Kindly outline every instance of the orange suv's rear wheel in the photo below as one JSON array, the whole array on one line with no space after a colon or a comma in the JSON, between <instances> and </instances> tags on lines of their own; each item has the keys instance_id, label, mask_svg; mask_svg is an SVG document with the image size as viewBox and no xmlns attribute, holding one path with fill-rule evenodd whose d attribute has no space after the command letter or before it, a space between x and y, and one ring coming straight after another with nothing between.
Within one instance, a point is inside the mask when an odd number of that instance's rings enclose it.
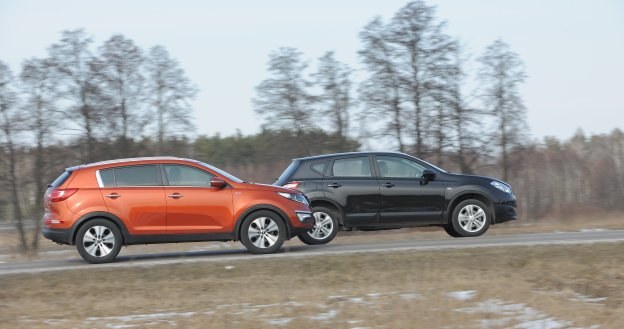
<instances>
[{"instance_id":1,"label":"orange suv's rear wheel","mask_svg":"<svg viewBox=\"0 0 624 329\"><path fill-rule=\"evenodd\" d=\"M105 219L95 219L89 221L81 227L78 231L76 239L76 247L79 253L87 262L94 263L105 263L113 261L119 252L122 245L122 238L121 233L115 224Z\"/></svg>"}]
</instances>

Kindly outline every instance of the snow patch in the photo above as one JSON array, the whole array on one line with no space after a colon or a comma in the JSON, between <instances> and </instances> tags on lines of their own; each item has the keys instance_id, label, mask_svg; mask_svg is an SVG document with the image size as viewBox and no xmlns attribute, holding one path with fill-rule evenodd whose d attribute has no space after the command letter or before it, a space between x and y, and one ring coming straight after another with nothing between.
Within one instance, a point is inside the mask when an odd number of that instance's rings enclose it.
<instances>
[{"instance_id":1,"label":"snow patch","mask_svg":"<svg viewBox=\"0 0 624 329\"><path fill-rule=\"evenodd\" d=\"M287 325L294 319L292 318L276 318L278 319L274 319L268 320L268 323L272 325L283 326Z\"/></svg>"},{"instance_id":2,"label":"snow patch","mask_svg":"<svg viewBox=\"0 0 624 329\"><path fill-rule=\"evenodd\" d=\"M339 313L335 310L329 310L329 311L317 314L317 315L308 317L312 320L327 321L328 321L334 318Z\"/></svg>"},{"instance_id":3,"label":"snow patch","mask_svg":"<svg viewBox=\"0 0 624 329\"><path fill-rule=\"evenodd\" d=\"M568 328L573 324L569 321L557 319L541 312L524 304L516 303L508 303L499 299L490 299L479 303L474 307L456 309L456 311L470 314L483 313L488 313L494 316L498 315L502 317L491 319L484 319L480 320L481 327L503 326L511 328L524 329L551 329ZM519 323L512 327L511 323Z\"/></svg>"},{"instance_id":4,"label":"snow patch","mask_svg":"<svg viewBox=\"0 0 624 329\"><path fill-rule=\"evenodd\" d=\"M467 290L463 291L458 291L448 292L446 295L457 300L465 301L471 299L475 296L476 292L475 290Z\"/></svg>"}]
</instances>

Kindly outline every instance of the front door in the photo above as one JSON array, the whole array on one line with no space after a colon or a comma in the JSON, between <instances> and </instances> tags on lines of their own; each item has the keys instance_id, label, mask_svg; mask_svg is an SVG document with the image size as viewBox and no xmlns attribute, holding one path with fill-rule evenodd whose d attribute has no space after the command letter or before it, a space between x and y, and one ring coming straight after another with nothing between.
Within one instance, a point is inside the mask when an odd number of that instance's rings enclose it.
<instances>
[{"instance_id":1,"label":"front door","mask_svg":"<svg viewBox=\"0 0 624 329\"><path fill-rule=\"evenodd\" d=\"M376 162L379 174L379 182L381 194L381 207L379 221L380 226L421 226L441 223L443 209L445 201L445 184L437 180L421 183L421 176L426 167L422 164L407 158L397 156L377 155Z\"/></svg>"},{"instance_id":2,"label":"front door","mask_svg":"<svg viewBox=\"0 0 624 329\"><path fill-rule=\"evenodd\" d=\"M328 176L323 179L323 189L326 197L335 201L343 208L345 217L345 225L352 227L365 227L377 224L377 218L380 206L379 185L371 170L371 165L369 156L357 156L336 159L331 163L331 167L329 171Z\"/></svg>"},{"instance_id":3,"label":"front door","mask_svg":"<svg viewBox=\"0 0 624 329\"><path fill-rule=\"evenodd\" d=\"M210 187L210 182L214 175L204 170L194 167L184 165L162 164L166 180L165 191L167 210L167 233L172 234L221 233L232 231L232 189L228 187L217 189Z\"/></svg>"}]
</instances>

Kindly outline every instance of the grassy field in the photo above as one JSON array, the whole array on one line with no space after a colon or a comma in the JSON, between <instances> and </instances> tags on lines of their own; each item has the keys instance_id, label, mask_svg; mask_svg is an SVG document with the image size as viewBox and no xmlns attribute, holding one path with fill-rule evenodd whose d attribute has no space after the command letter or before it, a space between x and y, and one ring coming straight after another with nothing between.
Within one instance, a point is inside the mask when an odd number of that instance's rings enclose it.
<instances>
[{"instance_id":1,"label":"grassy field","mask_svg":"<svg viewBox=\"0 0 624 329\"><path fill-rule=\"evenodd\" d=\"M90 269L44 274L0 276L0 327L9 328L221 328L532 328L622 328L624 321L624 246L621 242L605 244L498 248L475 248L443 251L366 253L336 256L316 256L303 259L274 259L201 263L116 269Z\"/></svg>"}]
</instances>

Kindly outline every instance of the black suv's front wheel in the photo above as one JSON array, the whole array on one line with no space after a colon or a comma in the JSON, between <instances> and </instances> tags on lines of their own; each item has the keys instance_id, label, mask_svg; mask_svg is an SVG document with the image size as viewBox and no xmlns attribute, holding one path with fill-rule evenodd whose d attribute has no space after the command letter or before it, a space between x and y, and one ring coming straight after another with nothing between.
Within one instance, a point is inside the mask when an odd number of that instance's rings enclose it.
<instances>
[{"instance_id":1,"label":"black suv's front wheel","mask_svg":"<svg viewBox=\"0 0 624 329\"><path fill-rule=\"evenodd\" d=\"M314 228L298 236L303 243L310 245L316 245L328 243L334 239L338 231L338 216L335 211L326 207L319 206L312 208L313 214L315 221Z\"/></svg>"},{"instance_id":2,"label":"black suv's front wheel","mask_svg":"<svg viewBox=\"0 0 624 329\"><path fill-rule=\"evenodd\" d=\"M481 201L473 199L469 199L461 202L454 208L451 221L451 224L444 227L447 232L450 235L454 237L473 237L482 235L487 231L490 225L491 215L488 207Z\"/></svg>"}]
</instances>

